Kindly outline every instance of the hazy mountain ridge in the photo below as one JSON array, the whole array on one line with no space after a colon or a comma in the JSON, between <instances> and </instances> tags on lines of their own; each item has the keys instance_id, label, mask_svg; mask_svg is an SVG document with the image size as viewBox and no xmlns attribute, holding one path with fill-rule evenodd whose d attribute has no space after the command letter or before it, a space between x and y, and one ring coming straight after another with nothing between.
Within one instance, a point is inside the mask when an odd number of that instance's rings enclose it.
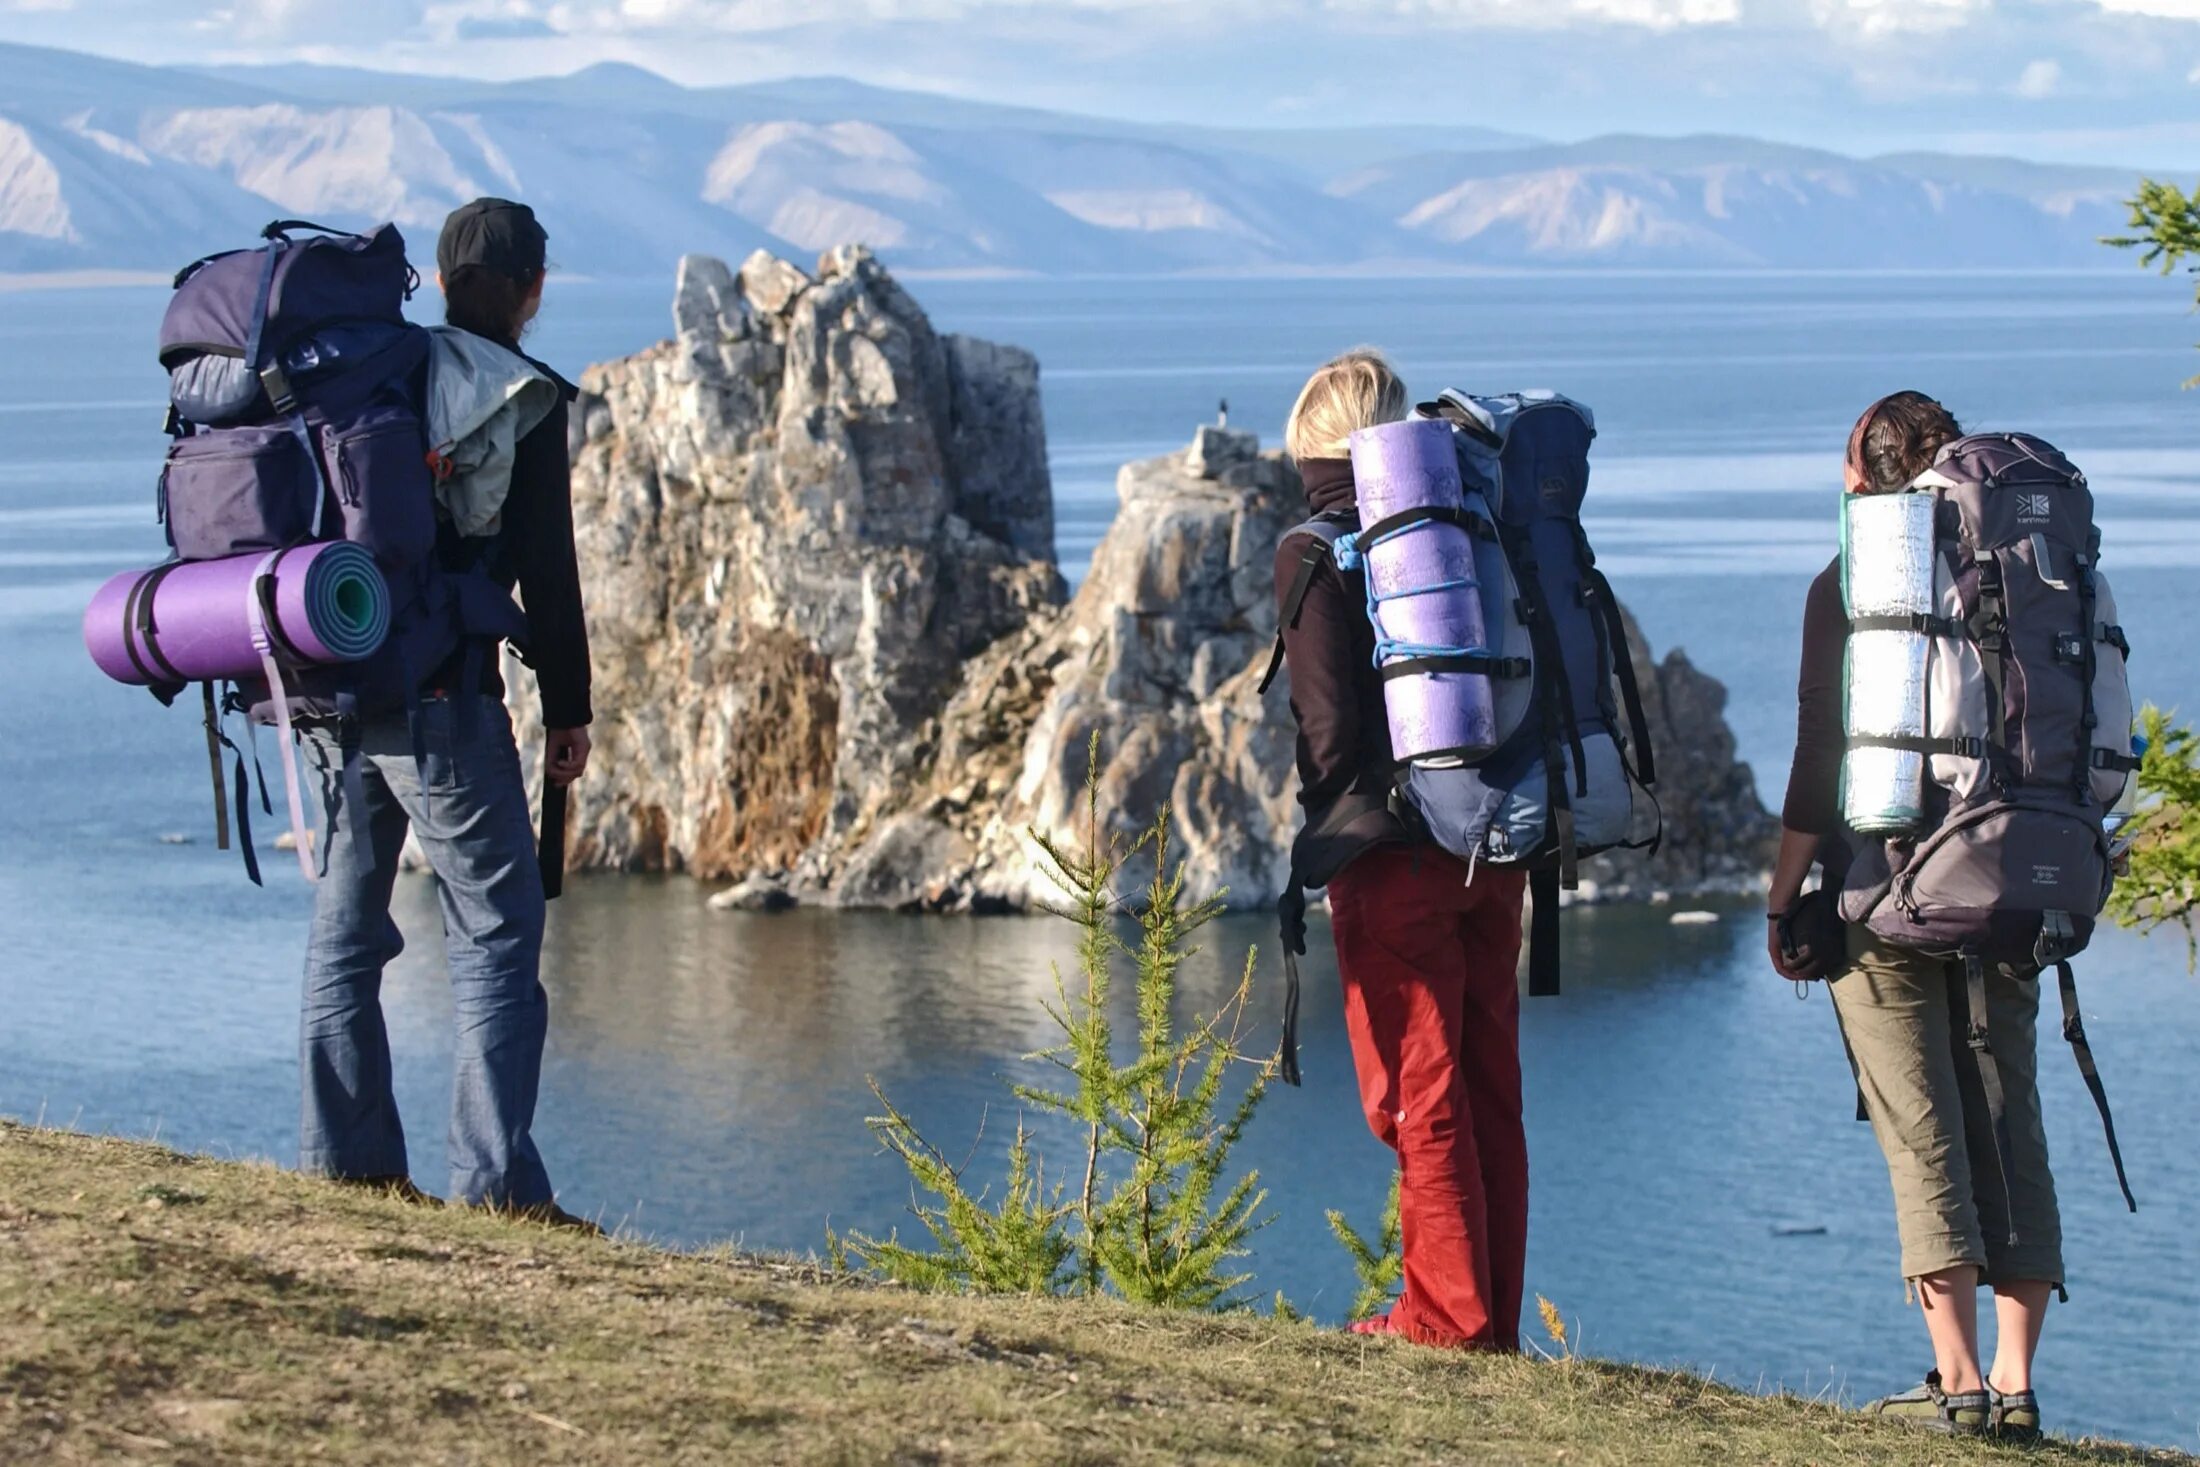
<instances>
[{"instance_id":1,"label":"hazy mountain ridge","mask_svg":"<svg viewBox=\"0 0 2200 1467\"><path fill-rule=\"evenodd\" d=\"M1669 138L1616 137L1518 150L1433 153L1383 162L1336 178L1329 188L1423 238L1492 263L1599 263L1805 267L2017 267L2083 265L2098 259L2098 236L2119 222L2136 177L2117 170L2038 165L2018 160L1918 153L1863 159L1759 140L1710 136Z\"/></svg>"},{"instance_id":2,"label":"hazy mountain ridge","mask_svg":"<svg viewBox=\"0 0 2200 1467\"><path fill-rule=\"evenodd\" d=\"M497 83L307 67L173 70L30 47L0 46L0 271L172 267L202 252L235 244L277 214L347 225L390 217L420 236L462 199L491 192L529 198L548 220L559 267L598 275L658 272L687 250L738 257L759 246L799 254L861 239L901 268L1126 273L1245 269L1597 265L1680 267L2024 267L2092 264L2133 180L2122 172L1926 154L1863 159L1738 137L1614 137L1563 145L1453 130L1422 137L1404 128L1258 133L1133 124L883 89L831 78L691 90L631 66L603 65L564 77Z\"/></svg>"}]
</instances>

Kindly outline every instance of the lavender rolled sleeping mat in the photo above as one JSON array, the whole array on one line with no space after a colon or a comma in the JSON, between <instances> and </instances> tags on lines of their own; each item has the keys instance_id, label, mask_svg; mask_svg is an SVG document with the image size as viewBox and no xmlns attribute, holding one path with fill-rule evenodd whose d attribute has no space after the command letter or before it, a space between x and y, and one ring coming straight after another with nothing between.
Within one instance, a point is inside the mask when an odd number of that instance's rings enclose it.
<instances>
[{"instance_id":1,"label":"lavender rolled sleeping mat","mask_svg":"<svg viewBox=\"0 0 2200 1467\"><path fill-rule=\"evenodd\" d=\"M368 550L341 541L301 546L276 556L257 554L122 573L109 581L94 595L84 617L84 641L93 660L111 679L135 685L252 679L262 675L263 662L254 640L258 580L265 569L273 584L273 615L268 629L287 660L331 664L359 661L380 649L389 629L391 610L387 584Z\"/></svg>"},{"instance_id":2,"label":"lavender rolled sleeping mat","mask_svg":"<svg viewBox=\"0 0 2200 1467\"><path fill-rule=\"evenodd\" d=\"M1370 535L1388 519L1417 510L1464 511L1465 495L1451 426L1438 420L1417 419L1360 430L1350 440L1364 560L1381 664L1388 668L1430 657L1485 650L1488 645L1472 535L1459 524L1423 519L1396 531ZM1441 764L1473 760L1498 744L1494 692L1486 673L1433 669L1386 678L1385 699L1394 758Z\"/></svg>"},{"instance_id":3,"label":"lavender rolled sleeping mat","mask_svg":"<svg viewBox=\"0 0 2200 1467\"><path fill-rule=\"evenodd\" d=\"M302 873L310 884L320 879L307 824L284 667L356 662L379 651L390 629L391 611L389 588L370 552L353 542L336 541L208 561L178 562L116 576L96 592L83 620L86 646L97 666L119 682L138 685L266 679L282 737L280 755L294 847Z\"/></svg>"}]
</instances>

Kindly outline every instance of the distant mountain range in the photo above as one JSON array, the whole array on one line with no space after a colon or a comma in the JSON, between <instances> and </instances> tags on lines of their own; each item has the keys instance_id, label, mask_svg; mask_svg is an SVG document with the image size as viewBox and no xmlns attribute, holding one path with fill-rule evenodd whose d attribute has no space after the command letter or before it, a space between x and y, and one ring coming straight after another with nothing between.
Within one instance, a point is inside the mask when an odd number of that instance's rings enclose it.
<instances>
[{"instance_id":1,"label":"distant mountain range","mask_svg":"<svg viewBox=\"0 0 2200 1467\"><path fill-rule=\"evenodd\" d=\"M901 269L1132 273L1568 265L1682 268L2009 268L2100 264L2097 236L2120 227L2133 173L1920 153L1862 160L1737 137L1613 137L1566 145L1463 129L1219 130L1135 124L886 90L830 78L691 90L634 67L604 64L564 77L498 84L306 66L158 69L54 50L0 44L0 272L166 268L248 237L276 214L344 225L394 218L416 238L416 254L452 205L485 192L525 198L545 217L558 266L584 274L658 274L689 250L738 258L760 246L797 258L860 239Z\"/></svg>"}]
</instances>

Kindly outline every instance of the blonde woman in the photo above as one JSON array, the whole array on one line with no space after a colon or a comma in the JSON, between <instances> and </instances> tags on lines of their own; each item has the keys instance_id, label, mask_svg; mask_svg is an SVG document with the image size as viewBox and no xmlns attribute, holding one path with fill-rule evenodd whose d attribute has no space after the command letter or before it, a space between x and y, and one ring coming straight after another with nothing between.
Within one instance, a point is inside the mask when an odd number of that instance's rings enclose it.
<instances>
[{"instance_id":1,"label":"blonde woman","mask_svg":"<svg viewBox=\"0 0 2200 1467\"><path fill-rule=\"evenodd\" d=\"M1527 1229L1527 1153L1523 1126L1517 978L1525 875L1468 865L1419 835L1391 809L1394 765L1362 575L1338 570L1320 535L1287 536L1276 557L1276 589L1291 691L1305 822L1293 850L1294 887L1327 887L1348 1027L1365 1115L1373 1131L1399 1158L1404 1268L1402 1294L1389 1314L1353 1326L1362 1333L1393 1333L1432 1346L1517 1351ZM1306 384L1290 417L1285 443L1301 474L1312 515L1359 528L1348 436L1358 429L1406 417L1406 387L1380 353L1361 348L1325 364Z\"/></svg>"}]
</instances>

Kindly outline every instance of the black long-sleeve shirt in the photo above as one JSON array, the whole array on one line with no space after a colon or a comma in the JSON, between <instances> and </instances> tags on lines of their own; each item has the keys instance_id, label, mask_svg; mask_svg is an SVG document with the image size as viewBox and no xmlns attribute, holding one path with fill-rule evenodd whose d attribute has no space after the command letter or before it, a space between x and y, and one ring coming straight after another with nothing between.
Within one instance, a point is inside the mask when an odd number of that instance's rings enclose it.
<instances>
[{"instance_id":1,"label":"black long-sleeve shirt","mask_svg":"<svg viewBox=\"0 0 2200 1467\"><path fill-rule=\"evenodd\" d=\"M1293 848L1293 864L1307 886L1319 887L1369 847L1408 839L1407 829L1389 809L1394 766L1381 678L1375 666L1373 629L1365 609L1365 583L1362 574L1340 572L1331 557L1320 557L1294 618L1287 603L1309 548L1303 538L1292 538L1279 547L1275 561L1276 594L1290 682L1290 702L1297 724L1297 764L1306 823ZM1319 459L1299 464L1312 513L1349 515L1357 528L1350 459Z\"/></svg>"},{"instance_id":2,"label":"black long-sleeve shirt","mask_svg":"<svg viewBox=\"0 0 2200 1467\"><path fill-rule=\"evenodd\" d=\"M517 443L510 491L504 505L501 544L485 566L505 590L518 589L528 624L527 644L517 650L537 674L543 721L547 728L576 728L592 723L590 657L574 537L568 433L569 405L578 390L548 366L530 357L529 362L557 385L560 394L553 411ZM484 659L483 692L501 697L505 690L496 657ZM438 675L447 681L457 674L448 667ZM501 342L508 350L519 351L515 343Z\"/></svg>"},{"instance_id":3,"label":"black long-sleeve shirt","mask_svg":"<svg viewBox=\"0 0 2200 1467\"><path fill-rule=\"evenodd\" d=\"M1838 557L1812 582L1806 601L1798 682L1797 742L1781 818L1787 828L1807 835L1832 836L1842 829L1840 782L1845 745L1844 670L1848 625L1841 582Z\"/></svg>"}]
</instances>

